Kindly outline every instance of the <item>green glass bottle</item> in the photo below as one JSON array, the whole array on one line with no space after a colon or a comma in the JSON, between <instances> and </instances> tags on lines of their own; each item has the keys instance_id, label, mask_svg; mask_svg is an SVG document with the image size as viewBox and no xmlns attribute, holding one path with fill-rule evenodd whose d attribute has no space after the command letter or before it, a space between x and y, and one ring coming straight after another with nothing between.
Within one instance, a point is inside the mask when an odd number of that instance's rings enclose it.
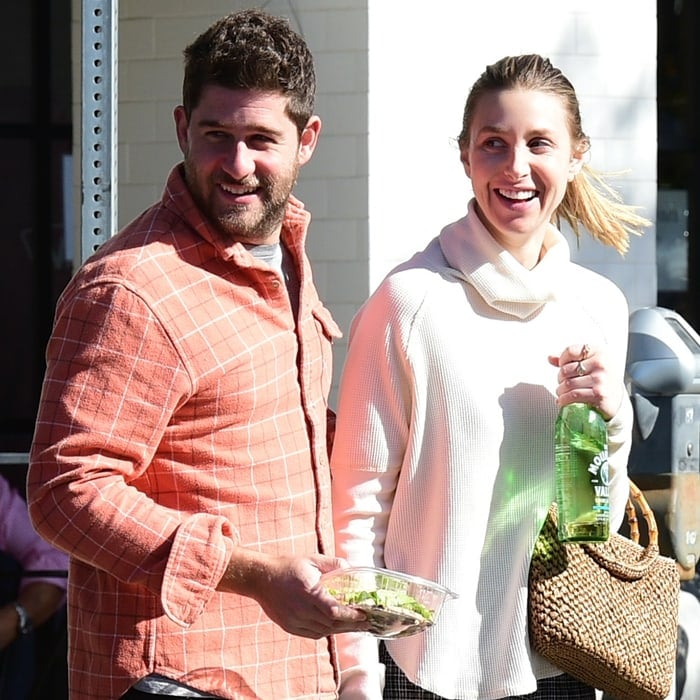
<instances>
[{"instance_id":1,"label":"green glass bottle","mask_svg":"<svg viewBox=\"0 0 700 700\"><path fill-rule=\"evenodd\" d=\"M558 535L561 542L605 542L609 537L609 491L607 426L603 417L591 406L581 403L573 403L561 408L555 425L555 455L558 515Z\"/></svg>"}]
</instances>

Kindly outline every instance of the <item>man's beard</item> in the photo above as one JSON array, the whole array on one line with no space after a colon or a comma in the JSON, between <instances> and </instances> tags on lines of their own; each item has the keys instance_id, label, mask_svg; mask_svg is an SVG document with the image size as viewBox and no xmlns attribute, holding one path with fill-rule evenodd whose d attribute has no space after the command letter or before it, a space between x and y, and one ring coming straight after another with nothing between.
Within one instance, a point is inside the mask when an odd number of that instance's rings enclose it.
<instances>
[{"instance_id":1,"label":"man's beard","mask_svg":"<svg viewBox=\"0 0 700 700\"><path fill-rule=\"evenodd\" d=\"M196 171L185 162L186 179L193 197L202 211L223 237L232 241L241 241L253 244L267 240L282 222L291 191L296 183L299 168L296 164L287 171L273 177L261 178L252 176L241 181L231 181L219 180L224 184L258 190L260 207L253 209L245 205L222 206L216 199L217 186L211 179L207 180L208 192L202 191Z\"/></svg>"},{"instance_id":2,"label":"man's beard","mask_svg":"<svg viewBox=\"0 0 700 700\"><path fill-rule=\"evenodd\" d=\"M217 225L222 234L233 240L244 240L253 244L257 240L265 240L281 224L290 192L283 197L279 194L270 196L266 189L264 198L262 202L262 210L258 209L252 212L244 205L238 206L234 205L218 213L213 220Z\"/></svg>"}]
</instances>

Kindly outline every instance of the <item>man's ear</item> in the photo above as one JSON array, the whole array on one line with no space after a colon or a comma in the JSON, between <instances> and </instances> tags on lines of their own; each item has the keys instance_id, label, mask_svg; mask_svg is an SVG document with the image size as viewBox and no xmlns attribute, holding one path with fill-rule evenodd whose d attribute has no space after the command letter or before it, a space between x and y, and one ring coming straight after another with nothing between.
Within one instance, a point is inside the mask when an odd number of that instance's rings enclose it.
<instances>
[{"instance_id":1,"label":"man's ear","mask_svg":"<svg viewBox=\"0 0 700 700\"><path fill-rule=\"evenodd\" d=\"M312 115L301 133L299 148L299 164L302 165L309 161L316 147L321 130L322 125L320 117Z\"/></svg>"},{"instance_id":2,"label":"man's ear","mask_svg":"<svg viewBox=\"0 0 700 700\"><path fill-rule=\"evenodd\" d=\"M180 105L175 108L173 113L175 124L178 143L184 156L187 154L189 138L188 129L189 123L183 106Z\"/></svg>"}]
</instances>

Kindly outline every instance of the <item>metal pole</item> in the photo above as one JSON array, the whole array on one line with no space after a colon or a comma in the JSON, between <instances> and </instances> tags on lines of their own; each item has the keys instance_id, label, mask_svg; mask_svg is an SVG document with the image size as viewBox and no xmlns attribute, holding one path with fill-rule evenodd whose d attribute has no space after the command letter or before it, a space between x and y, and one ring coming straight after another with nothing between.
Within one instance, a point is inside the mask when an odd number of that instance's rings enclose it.
<instances>
[{"instance_id":1,"label":"metal pole","mask_svg":"<svg viewBox=\"0 0 700 700\"><path fill-rule=\"evenodd\" d=\"M117 230L117 46L118 0L82 0L82 179L81 256L80 263L88 257Z\"/></svg>"}]
</instances>

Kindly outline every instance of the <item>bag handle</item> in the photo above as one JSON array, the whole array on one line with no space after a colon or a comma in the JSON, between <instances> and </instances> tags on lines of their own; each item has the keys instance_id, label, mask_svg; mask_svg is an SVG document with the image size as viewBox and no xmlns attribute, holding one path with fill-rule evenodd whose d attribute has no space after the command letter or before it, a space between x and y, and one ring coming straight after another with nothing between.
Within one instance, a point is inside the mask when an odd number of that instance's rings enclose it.
<instances>
[{"instance_id":1,"label":"bag handle","mask_svg":"<svg viewBox=\"0 0 700 700\"><path fill-rule=\"evenodd\" d=\"M651 545L658 546L658 529L653 511L649 505L643 493L633 481L629 480L630 497L628 499L626 506L626 511L628 522L630 529L630 539L636 543L639 543L639 537L640 533L638 520L634 503L637 503L647 523L648 538Z\"/></svg>"},{"instance_id":2,"label":"bag handle","mask_svg":"<svg viewBox=\"0 0 700 700\"><path fill-rule=\"evenodd\" d=\"M608 554L610 547L603 546L608 543L597 544L585 543L581 545L588 555L595 560L608 571L619 578L630 580L637 580L643 577L653 565L659 555L658 536L658 529L653 511L639 488L633 481L629 479L629 495L626 507L627 518L630 529L630 539L638 545L640 533L635 503L638 505L647 523L647 534L649 542L647 546L640 550L640 558L635 562L624 562L617 558L614 553Z\"/></svg>"}]
</instances>

